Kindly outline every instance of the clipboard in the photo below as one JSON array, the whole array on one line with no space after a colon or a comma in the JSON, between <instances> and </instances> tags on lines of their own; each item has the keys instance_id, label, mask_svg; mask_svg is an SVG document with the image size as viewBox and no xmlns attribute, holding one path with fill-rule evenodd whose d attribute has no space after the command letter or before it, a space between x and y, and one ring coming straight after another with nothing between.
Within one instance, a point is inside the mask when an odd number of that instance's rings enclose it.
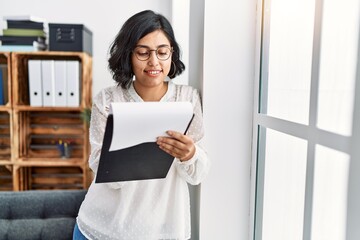
<instances>
[{"instance_id":1,"label":"clipboard","mask_svg":"<svg viewBox=\"0 0 360 240\"><path fill-rule=\"evenodd\" d=\"M114 123L114 115L109 113L105 129L104 137L95 183L117 182L122 181L130 181L139 180L158 179L165 178L173 162L174 157L159 148L156 142L147 142L126 148L113 151L109 151L113 135ZM186 133L195 115L193 114L188 124L184 133Z\"/></svg>"}]
</instances>

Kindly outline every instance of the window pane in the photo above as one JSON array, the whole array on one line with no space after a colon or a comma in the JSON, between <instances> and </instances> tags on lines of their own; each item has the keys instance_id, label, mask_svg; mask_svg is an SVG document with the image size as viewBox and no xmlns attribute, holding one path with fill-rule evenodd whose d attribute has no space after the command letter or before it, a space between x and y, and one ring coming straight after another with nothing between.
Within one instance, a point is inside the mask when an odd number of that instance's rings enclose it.
<instances>
[{"instance_id":1,"label":"window pane","mask_svg":"<svg viewBox=\"0 0 360 240\"><path fill-rule=\"evenodd\" d=\"M347 179L350 160L349 155L320 145L316 145L314 179L313 203L312 222L312 228L311 239L322 239L341 240L345 239L346 227L347 195Z\"/></svg>"},{"instance_id":2,"label":"window pane","mask_svg":"<svg viewBox=\"0 0 360 240\"><path fill-rule=\"evenodd\" d=\"M307 141L269 129L266 130L265 160L264 189L262 235L262 240L302 240L305 190L306 167L307 145Z\"/></svg>"},{"instance_id":3,"label":"window pane","mask_svg":"<svg viewBox=\"0 0 360 240\"><path fill-rule=\"evenodd\" d=\"M270 12L270 28L263 30L270 33L270 40L264 39L264 41L269 41L269 46L268 67L263 61L262 78L261 108L260 112L276 117L300 123L307 124L309 116L310 87L311 77L311 66L314 20L314 0L272 0Z\"/></svg>"},{"instance_id":4,"label":"window pane","mask_svg":"<svg viewBox=\"0 0 360 240\"><path fill-rule=\"evenodd\" d=\"M345 135L351 135L352 127L352 118L354 95L354 89L356 69L358 41L360 0L346 0L342 1L336 0L324 0L321 46L320 71L318 103L318 127L330 131Z\"/></svg>"}]
</instances>

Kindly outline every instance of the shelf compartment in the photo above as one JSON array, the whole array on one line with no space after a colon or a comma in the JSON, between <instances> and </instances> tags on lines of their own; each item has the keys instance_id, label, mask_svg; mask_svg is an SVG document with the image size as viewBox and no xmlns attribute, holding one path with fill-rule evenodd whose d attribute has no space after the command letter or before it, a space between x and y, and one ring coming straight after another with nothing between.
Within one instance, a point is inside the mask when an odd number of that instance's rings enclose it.
<instances>
[{"instance_id":1,"label":"shelf compartment","mask_svg":"<svg viewBox=\"0 0 360 240\"><path fill-rule=\"evenodd\" d=\"M0 101L0 106L3 107L10 107L11 105L12 96L11 87L11 66L10 53L0 52L0 72L2 79L2 83L0 81L0 84L2 84L3 92L2 93L3 101L4 102Z\"/></svg>"},{"instance_id":2,"label":"shelf compartment","mask_svg":"<svg viewBox=\"0 0 360 240\"><path fill-rule=\"evenodd\" d=\"M50 112L38 111L40 112L34 111L26 112L19 112L20 129L19 129L21 138L25 140L20 145L20 149L19 158L31 161L32 158L41 159L44 161L66 161L74 159L84 159L86 153L84 147L87 143L88 133L87 123L83 119L81 112L76 111L60 112L48 111ZM65 158L61 152L66 142L70 155ZM62 143L63 147L60 146Z\"/></svg>"},{"instance_id":3,"label":"shelf compartment","mask_svg":"<svg viewBox=\"0 0 360 240\"><path fill-rule=\"evenodd\" d=\"M12 191L13 189L13 181L12 170L12 166L10 165L0 165L0 191Z\"/></svg>"},{"instance_id":4,"label":"shelf compartment","mask_svg":"<svg viewBox=\"0 0 360 240\"><path fill-rule=\"evenodd\" d=\"M25 169L28 171L28 176L29 181L25 185L26 190L43 190L66 189L84 189L84 174L81 167L29 167Z\"/></svg>"},{"instance_id":5,"label":"shelf compartment","mask_svg":"<svg viewBox=\"0 0 360 240\"><path fill-rule=\"evenodd\" d=\"M11 155L11 130L10 117L9 113L5 112L0 112L0 159L9 159L10 161Z\"/></svg>"},{"instance_id":6,"label":"shelf compartment","mask_svg":"<svg viewBox=\"0 0 360 240\"><path fill-rule=\"evenodd\" d=\"M12 77L18 81L14 81L13 88L14 107L26 106L30 105L29 91L28 68L28 60L74 60L80 62L80 70L81 76L80 80L81 92L80 97L81 101L79 107L84 108L91 107L91 100L92 68L92 58L85 53L75 52L61 53L48 51L50 52L32 53L12 53Z\"/></svg>"}]
</instances>

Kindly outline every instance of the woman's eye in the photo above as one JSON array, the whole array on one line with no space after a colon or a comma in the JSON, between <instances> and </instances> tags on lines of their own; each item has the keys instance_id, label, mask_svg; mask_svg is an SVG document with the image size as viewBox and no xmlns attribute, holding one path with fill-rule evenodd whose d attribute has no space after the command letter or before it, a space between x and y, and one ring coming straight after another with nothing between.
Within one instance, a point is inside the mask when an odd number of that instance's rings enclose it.
<instances>
[{"instance_id":1,"label":"woman's eye","mask_svg":"<svg viewBox=\"0 0 360 240\"><path fill-rule=\"evenodd\" d=\"M140 56L146 56L150 53L148 52L138 52L137 54Z\"/></svg>"}]
</instances>

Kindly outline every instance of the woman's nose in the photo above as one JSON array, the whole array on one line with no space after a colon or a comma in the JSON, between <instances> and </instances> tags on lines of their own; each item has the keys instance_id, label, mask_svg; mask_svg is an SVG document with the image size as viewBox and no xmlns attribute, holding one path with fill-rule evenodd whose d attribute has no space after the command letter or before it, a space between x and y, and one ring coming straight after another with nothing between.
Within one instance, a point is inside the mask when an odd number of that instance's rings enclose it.
<instances>
[{"instance_id":1,"label":"woman's nose","mask_svg":"<svg viewBox=\"0 0 360 240\"><path fill-rule=\"evenodd\" d=\"M148 61L149 64L153 66L154 66L158 65L159 61L158 57L157 59L156 51L151 51L150 53L150 57Z\"/></svg>"}]
</instances>

